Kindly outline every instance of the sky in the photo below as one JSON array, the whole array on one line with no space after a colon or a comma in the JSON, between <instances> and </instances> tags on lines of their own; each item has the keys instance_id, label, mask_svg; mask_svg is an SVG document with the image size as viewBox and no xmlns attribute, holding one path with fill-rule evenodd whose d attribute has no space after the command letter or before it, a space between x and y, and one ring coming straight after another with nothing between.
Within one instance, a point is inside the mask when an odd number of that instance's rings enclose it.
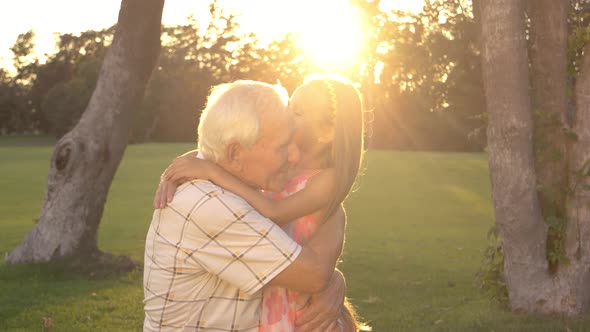
<instances>
[{"instance_id":1,"label":"sky","mask_svg":"<svg viewBox=\"0 0 590 332\"><path fill-rule=\"evenodd\" d=\"M14 43L19 34L34 29L37 37L37 53L53 53L53 33L77 33L88 30L96 30L108 27L116 23L121 0L0 0L0 11L3 15L0 25L0 67L5 67L10 63L11 53L9 49ZM239 22L244 30L255 32L260 38L269 40L278 35L290 31L300 32L310 22L309 18L321 8L346 6L348 0L218 0L218 4L223 8L239 15ZM169 25L181 23L192 13L197 19L208 14L207 6L210 1L202 0L166 0L163 12L163 23ZM383 9L404 9L416 11L421 8L423 0L381 0ZM332 15L333 19L338 19L340 15Z\"/></svg>"}]
</instances>

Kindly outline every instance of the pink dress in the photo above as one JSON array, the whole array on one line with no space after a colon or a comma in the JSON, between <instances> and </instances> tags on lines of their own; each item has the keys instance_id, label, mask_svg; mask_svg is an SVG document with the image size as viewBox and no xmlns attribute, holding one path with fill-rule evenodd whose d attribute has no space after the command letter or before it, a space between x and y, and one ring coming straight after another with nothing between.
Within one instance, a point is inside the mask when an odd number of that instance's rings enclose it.
<instances>
[{"instance_id":1,"label":"pink dress","mask_svg":"<svg viewBox=\"0 0 590 332\"><path fill-rule=\"evenodd\" d=\"M302 307L310 296L306 294L300 294L282 287L272 286L267 286L263 292L263 297L259 332L291 332L295 331L295 319L304 312L298 309ZM316 230L318 225L317 220L310 215L307 215L287 224L283 228L294 240L300 244L304 244L309 240ZM293 178L289 181L284 191L277 194L273 195L273 199L282 199L305 188L308 179L319 172L300 175Z\"/></svg>"}]
</instances>

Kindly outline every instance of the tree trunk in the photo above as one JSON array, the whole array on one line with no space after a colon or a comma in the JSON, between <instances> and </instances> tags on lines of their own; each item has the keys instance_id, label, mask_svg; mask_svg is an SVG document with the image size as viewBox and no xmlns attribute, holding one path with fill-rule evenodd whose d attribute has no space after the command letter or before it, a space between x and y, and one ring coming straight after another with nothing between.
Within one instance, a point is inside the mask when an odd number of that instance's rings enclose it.
<instances>
[{"instance_id":1,"label":"tree trunk","mask_svg":"<svg viewBox=\"0 0 590 332\"><path fill-rule=\"evenodd\" d=\"M574 315L584 312L590 305L590 199L588 174L590 161L590 47L586 49L576 84L576 114L572 128L579 139L569 147L561 129L567 127L566 112L567 105L566 82L566 24L567 3L549 0L528 1L531 23L531 60L532 90L529 90L527 53L524 28L523 1L503 0L492 3L488 1L481 1L484 84L489 117L488 138L493 201L503 246L505 276L511 308L518 311ZM548 227L543 219L543 214L568 219L565 235L565 254L569 261L550 273L546 255ZM547 140L536 144L536 161L533 152L533 128ZM533 111L537 111L537 125L533 125ZM541 194L537 195L537 179L541 185ZM535 103L531 107L531 92Z\"/></svg>"},{"instance_id":2,"label":"tree trunk","mask_svg":"<svg viewBox=\"0 0 590 332\"><path fill-rule=\"evenodd\" d=\"M38 223L27 235L21 244L8 255L7 263L44 262L63 257L92 255L97 252L97 231L111 182L125 150L134 109L138 106L158 56L160 47L160 26L164 0L123 0L113 41L101 69L96 88L84 113L76 127L57 142L51 160L46 194Z\"/></svg>"},{"instance_id":3,"label":"tree trunk","mask_svg":"<svg viewBox=\"0 0 590 332\"><path fill-rule=\"evenodd\" d=\"M567 18L569 5L569 1L541 0L529 0L529 14L531 21L531 83L533 94L533 112L540 113L541 121L536 121L536 129L544 138L543 142L538 142L544 145L536 148L542 154L537 157L537 175L540 184L556 191L563 191L559 198L561 203L565 201L565 190L561 189L567 187L566 140L562 128L567 125L567 109L568 105L567 86L567 37L568 33L567 24ZM562 158L551 158L559 155Z\"/></svg>"},{"instance_id":4,"label":"tree trunk","mask_svg":"<svg viewBox=\"0 0 590 332\"><path fill-rule=\"evenodd\" d=\"M569 165L571 177L570 182L570 193L568 197L567 208L568 226L566 234L566 252L570 262L560 274L560 278L568 281L562 293L564 298L567 294L567 314L577 314L588 310L590 306L590 175L589 171L590 163L590 46L586 46L583 58L581 62L581 69L577 76L575 91L576 107L573 129L577 136L577 141L571 146Z\"/></svg>"},{"instance_id":5,"label":"tree trunk","mask_svg":"<svg viewBox=\"0 0 590 332\"><path fill-rule=\"evenodd\" d=\"M563 252L565 238L563 232L559 230L560 226L566 223L566 198L568 183L567 151L566 138L563 129L568 128L567 119L568 98L567 93L567 37L568 33L567 20L569 2L565 1L545 0L528 0L527 8L531 22L530 37L531 80L533 109L535 124L534 141L537 181L543 215L545 220L553 220L547 242L549 257L550 270L554 272L558 269L559 259Z\"/></svg>"},{"instance_id":6,"label":"tree trunk","mask_svg":"<svg viewBox=\"0 0 590 332\"><path fill-rule=\"evenodd\" d=\"M482 65L488 115L488 142L489 162L496 221L499 228L504 255L504 270L511 308L516 311L528 311L532 308L542 307L544 299L545 287L548 277L545 245L547 233L547 226L543 220L537 194L533 150L533 123L529 90L527 45L525 40L524 5L522 0L481 1L482 43Z\"/></svg>"},{"instance_id":7,"label":"tree trunk","mask_svg":"<svg viewBox=\"0 0 590 332\"><path fill-rule=\"evenodd\" d=\"M475 28L477 29L476 34L476 44L479 46L483 45L481 40L482 38L481 30L482 32L481 15L482 15L481 10L481 0L472 0L472 7L474 22Z\"/></svg>"}]
</instances>

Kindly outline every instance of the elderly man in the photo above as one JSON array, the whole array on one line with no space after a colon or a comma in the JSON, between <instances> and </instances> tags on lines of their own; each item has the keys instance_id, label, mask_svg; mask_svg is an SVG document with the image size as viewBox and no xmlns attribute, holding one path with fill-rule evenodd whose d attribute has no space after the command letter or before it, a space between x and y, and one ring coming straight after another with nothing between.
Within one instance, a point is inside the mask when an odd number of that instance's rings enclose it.
<instances>
[{"instance_id":1,"label":"elderly man","mask_svg":"<svg viewBox=\"0 0 590 332\"><path fill-rule=\"evenodd\" d=\"M144 277L145 312L144 331L180 330L203 331L258 331L262 287L271 284L309 293L332 291L337 303L343 303L342 276L334 268L342 248L345 219L343 212L339 211L329 218L307 245L300 246L270 220L257 213L246 201L208 181L198 180L184 184L178 188L173 199L166 208L155 211L146 239ZM251 187L278 192L286 185L289 166L298 161L299 153L293 142L293 121L286 109L287 96L281 89L264 83L251 81L238 81L213 88L199 125L199 148L204 158L212 161Z\"/></svg>"}]
</instances>

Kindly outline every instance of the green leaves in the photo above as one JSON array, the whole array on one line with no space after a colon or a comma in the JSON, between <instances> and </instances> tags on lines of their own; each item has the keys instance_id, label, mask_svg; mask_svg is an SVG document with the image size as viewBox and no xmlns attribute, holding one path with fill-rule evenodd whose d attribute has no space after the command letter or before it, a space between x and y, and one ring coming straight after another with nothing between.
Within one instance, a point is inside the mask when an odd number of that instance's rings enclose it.
<instances>
[{"instance_id":1,"label":"green leaves","mask_svg":"<svg viewBox=\"0 0 590 332\"><path fill-rule=\"evenodd\" d=\"M504 277L504 257L498 227L495 225L488 230L487 237L489 242L484 251L484 258L481 266L478 272L477 271L475 282L478 288L492 301L496 301L504 307L508 307L508 292Z\"/></svg>"}]
</instances>

